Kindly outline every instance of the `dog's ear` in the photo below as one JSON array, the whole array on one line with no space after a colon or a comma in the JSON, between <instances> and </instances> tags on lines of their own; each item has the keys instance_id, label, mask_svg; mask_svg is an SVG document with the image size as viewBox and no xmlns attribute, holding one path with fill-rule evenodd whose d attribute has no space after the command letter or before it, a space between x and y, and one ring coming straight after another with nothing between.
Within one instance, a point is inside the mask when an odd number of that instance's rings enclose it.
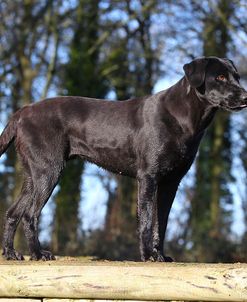
<instances>
[{"instance_id":1,"label":"dog's ear","mask_svg":"<svg viewBox=\"0 0 247 302\"><path fill-rule=\"evenodd\" d=\"M229 59L228 60L231 64L236 72L238 73L238 71L233 61Z\"/></svg>"},{"instance_id":2,"label":"dog's ear","mask_svg":"<svg viewBox=\"0 0 247 302\"><path fill-rule=\"evenodd\" d=\"M235 71L238 78L240 79L240 76L238 71L233 61L229 59L225 59L228 60L234 69L234 71Z\"/></svg>"},{"instance_id":3,"label":"dog's ear","mask_svg":"<svg viewBox=\"0 0 247 302\"><path fill-rule=\"evenodd\" d=\"M229 66L231 71L233 71L233 72L238 79L239 81L240 77L240 76L236 67L233 61L227 58L223 58L222 60L226 63L227 66Z\"/></svg>"},{"instance_id":4,"label":"dog's ear","mask_svg":"<svg viewBox=\"0 0 247 302\"><path fill-rule=\"evenodd\" d=\"M183 67L187 80L188 80L191 87L196 88L200 87L203 83L205 79L205 73L206 67L208 63L208 59L204 57L200 58L198 58L189 63L184 65Z\"/></svg>"}]
</instances>

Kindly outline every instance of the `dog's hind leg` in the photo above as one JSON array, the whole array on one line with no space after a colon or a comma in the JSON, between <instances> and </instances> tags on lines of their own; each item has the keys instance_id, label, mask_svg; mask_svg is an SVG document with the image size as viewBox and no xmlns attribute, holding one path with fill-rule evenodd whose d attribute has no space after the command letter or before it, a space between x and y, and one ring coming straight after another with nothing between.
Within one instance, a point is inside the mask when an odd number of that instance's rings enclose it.
<instances>
[{"instance_id":1,"label":"dog's hind leg","mask_svg":"<svg viewBox=\"0 0 247 302\"><path fill-rule=\"evenodd\" d=\"M27 176L24 180L21 192L17 200L8 210L6 214L6 218L4 227L3 240L3 256L8 260L24 260L24 257L18 252L14 249L14 236L18 225L25 211L26 207L27 204L31 201L30 188L30 181L28 177Z\"/></svg>"},{"instance_id":2,"label":"dog's hind leg","mask_svg":"<svg viewBox=\"0 0 247 302\"><path fill-rule=\"evenodd\" d=\"M49 167L48 171L44 170L36 171L32 177L33 184L33 188L32 201L29 205L24 214L22 220L24 228L24 232L27 240L31 256L30 260L40 260L38 259L47 260L55 260L55 258L50 251L46 251L41 249L40 243L38 237L38 223L41 212L44 206L48 200L51 194L57 183L62 170L62 168L53 170ZM57 164L54 168L58 168Z\"/></svg>"}]
</instances>

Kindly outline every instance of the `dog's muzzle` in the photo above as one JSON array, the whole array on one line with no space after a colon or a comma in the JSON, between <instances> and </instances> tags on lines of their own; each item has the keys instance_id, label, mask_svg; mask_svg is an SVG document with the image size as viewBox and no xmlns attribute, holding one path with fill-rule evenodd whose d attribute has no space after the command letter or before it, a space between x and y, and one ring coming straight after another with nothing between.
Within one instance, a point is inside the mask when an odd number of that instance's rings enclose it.
<instances>
[{"instance_id":1,"label":"dog's muzzle","mask_svg":"<svg viewBox=\"0 0 247 302\"><path fill-rule=\"evenodd\" d=\"M245 108L247 108L247 92L245 92L241 94L239 99L239 103L241 103L237 106L229 108L230 110L237 111L241 110Z\"/></svg>"}]
</instances>

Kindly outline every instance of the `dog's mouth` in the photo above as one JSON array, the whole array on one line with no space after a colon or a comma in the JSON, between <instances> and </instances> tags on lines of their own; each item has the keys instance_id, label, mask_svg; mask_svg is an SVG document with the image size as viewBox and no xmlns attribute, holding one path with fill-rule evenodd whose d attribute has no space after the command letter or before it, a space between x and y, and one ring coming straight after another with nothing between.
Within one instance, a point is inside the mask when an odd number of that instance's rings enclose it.
<instances>
[{"instance_id":1,"label":"dog's mouth","mask_svg":"<svg viewBox=\"0 0 247 302\"><path fill-rule=\"evenodd\" d=\"M242 105L234 107L228 107L227 109L231 111L239 111L245 108L247 108L247 104L242 104Z\"/></svg>"}]
</instances>

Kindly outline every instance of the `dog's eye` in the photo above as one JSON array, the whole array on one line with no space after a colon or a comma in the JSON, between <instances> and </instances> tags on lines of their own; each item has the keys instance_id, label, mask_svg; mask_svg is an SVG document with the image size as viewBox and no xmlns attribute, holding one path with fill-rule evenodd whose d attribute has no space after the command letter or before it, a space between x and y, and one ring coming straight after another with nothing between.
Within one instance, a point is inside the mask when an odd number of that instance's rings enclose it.
<instances>
[{"instance_id":1,"label":"dog's eye","mask_svg":"<svg viewBox=\"0 0 247 302\"><path fill-rule=\"evenodd\" d=\"M223 82L227 81L227 79L224 75L220 75L215 78L219 81L223 81Z\"/></svg>"}]
</instances>

